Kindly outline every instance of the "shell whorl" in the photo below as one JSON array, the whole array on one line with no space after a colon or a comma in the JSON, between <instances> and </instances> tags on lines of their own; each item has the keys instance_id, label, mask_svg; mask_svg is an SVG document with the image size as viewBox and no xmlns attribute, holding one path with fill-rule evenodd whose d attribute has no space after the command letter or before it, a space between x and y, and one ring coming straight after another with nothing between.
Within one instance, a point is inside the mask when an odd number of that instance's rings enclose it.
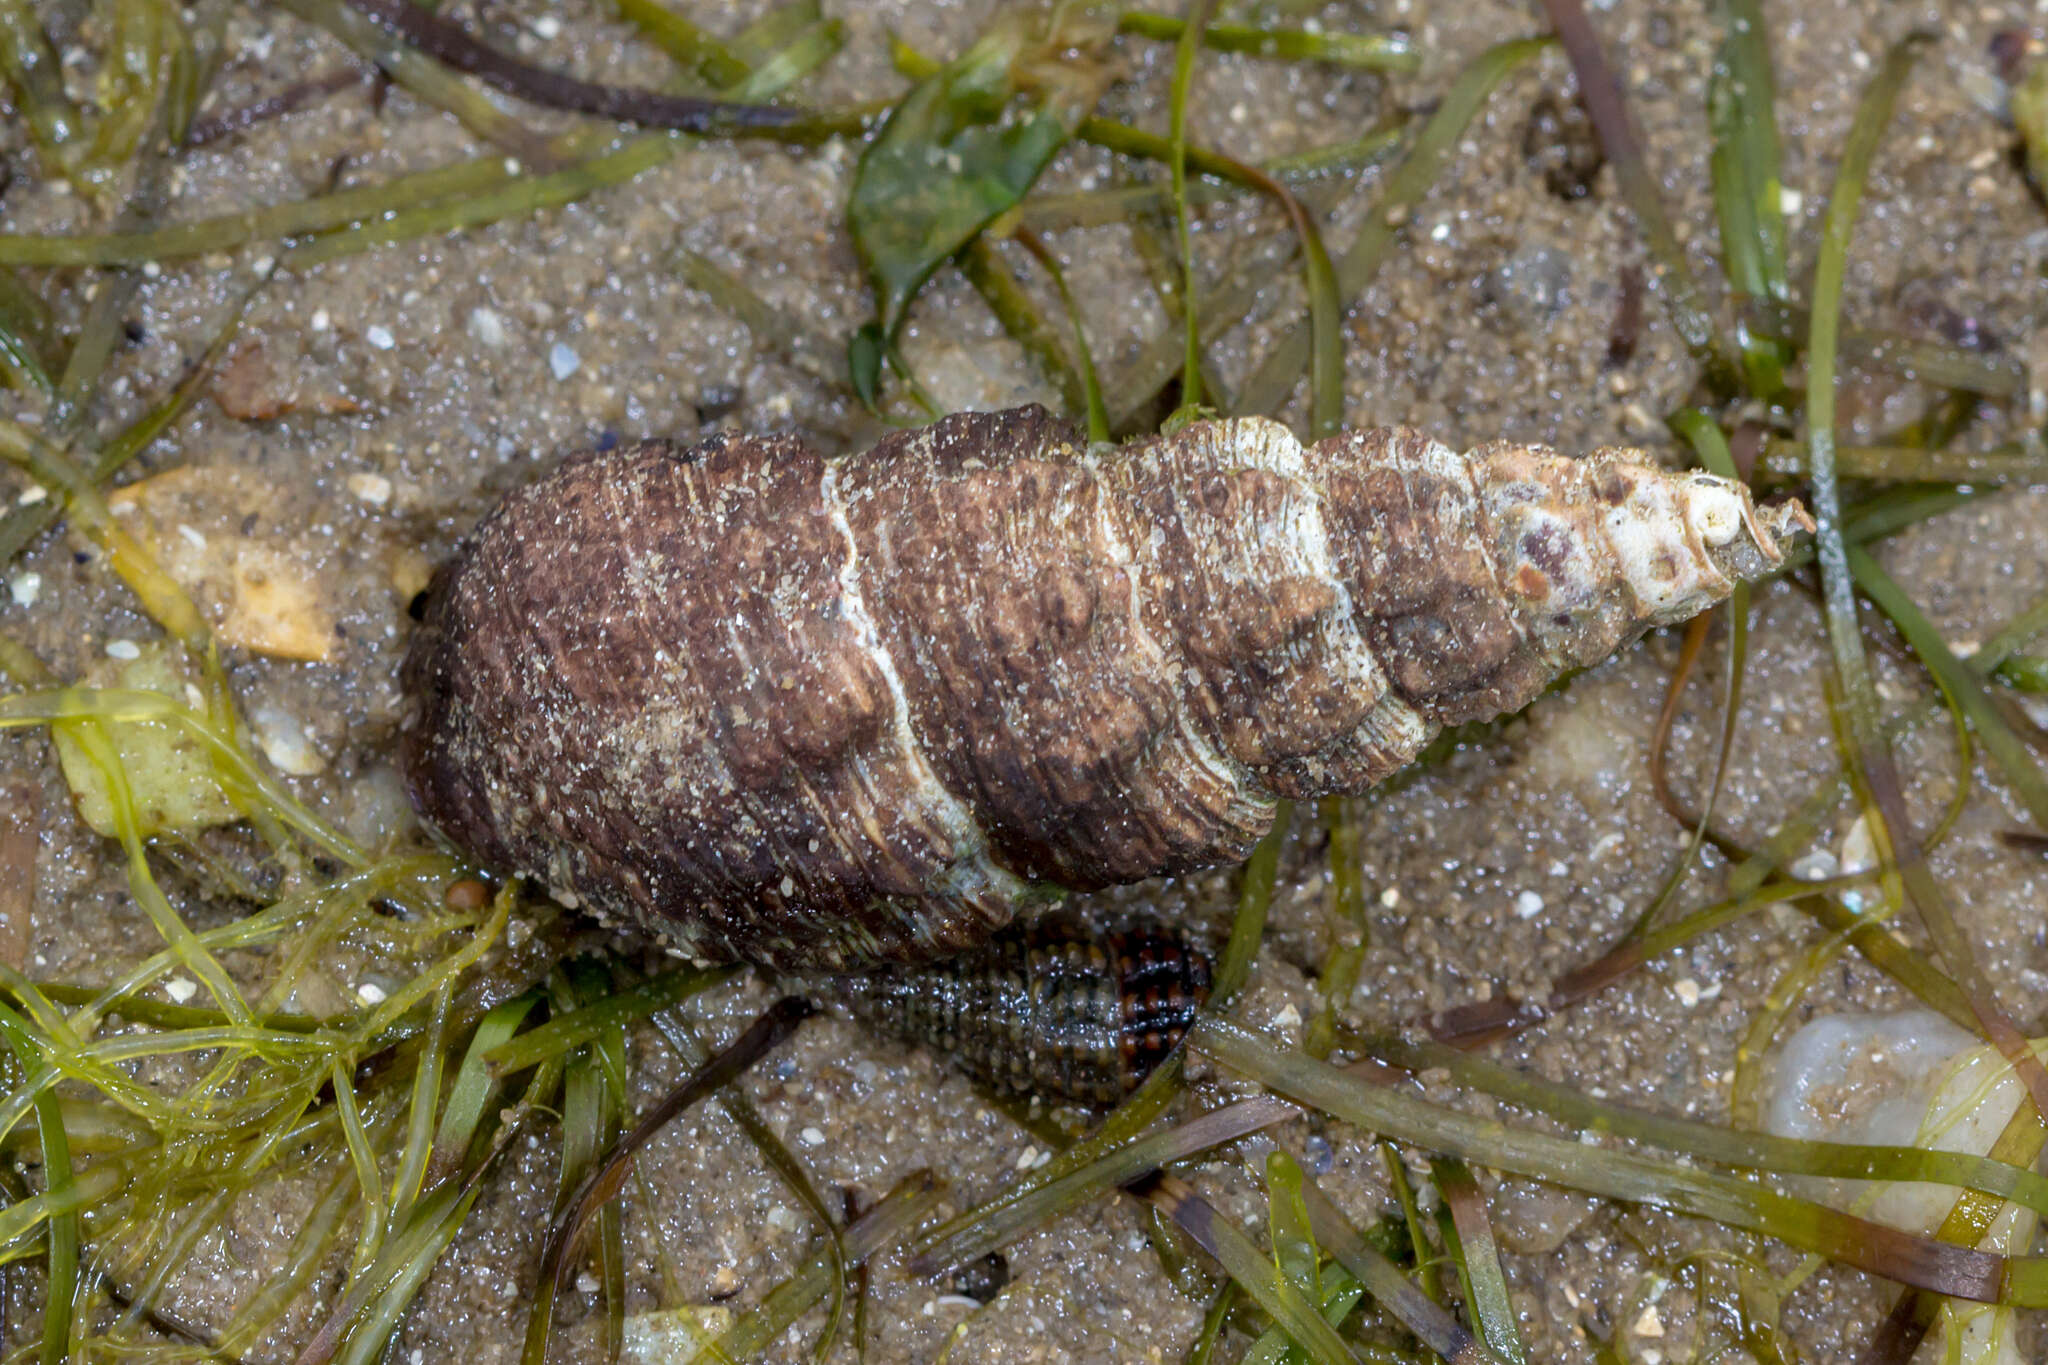
<instances>
[{"instance_id":1,"label":"shell whorl","mask_svg":"<svg viewBox=\"0 0 2048 1365\"><path fill-rule=\"evenodd\" d=\"M656 925L694 952L814 971L943 957L977 944L1048 887L1096 887L1241 859L1269 824L1275 799L1362 790L1406 764L1440 727L1520 708L1564 669L1596 662L1642 631L1692 616L1777 560L1778 538L1805 523L1797 505L1756 510L1739 484L1659 470L1638 452L1603 451L1581 460L1501 442L1461 454L1403 428L1354 431L1308 447L1262 418L1203 422L1121 447L1090 447L1040 408L957 415L830 464L792 438L725 435L689 451L661 442L572 459L489 514L437 581L406 667L416 706L402 749L415 801L430 821L484 863L534 876L566 902Z\"/></svg>"}]
</instances>

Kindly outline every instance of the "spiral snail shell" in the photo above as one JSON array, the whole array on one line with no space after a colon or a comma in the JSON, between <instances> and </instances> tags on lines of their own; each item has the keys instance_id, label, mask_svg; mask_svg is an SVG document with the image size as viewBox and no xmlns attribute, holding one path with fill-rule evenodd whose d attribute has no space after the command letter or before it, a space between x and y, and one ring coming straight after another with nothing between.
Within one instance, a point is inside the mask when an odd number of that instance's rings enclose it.
<instances>
[{"instance_id":1,"label":"spiral snail shell","mask_svg":"<svg viewBox=\"0 0 2048 1365\"><path fill-rule=\"evenodd\" d=\"M1407 764L1440 727L1519 709L1563 670L1596 662L1647 629L1689 618L1780 559L1780 538L1812 523L1795 503L1757 509L1739 483L1659 469L1638 451L1604 450L1582 459L1504 441L1459 454L1410 429L1355 430L1306 447L1265 419L1208 420L1121 446L1095 446L1036 406L953 416L832 462L792 438L725 434L689 450L660 441L572 459L490 512L435 581L405 669L414 704L402 757L421 814L482 863L533 877L566 903L655 926L693 953L813 972L933 960L968 950L1056 887L1095 887L1240 860L1270 824L1276 798L1360 791Z\"/></svg>"}]
</instances>

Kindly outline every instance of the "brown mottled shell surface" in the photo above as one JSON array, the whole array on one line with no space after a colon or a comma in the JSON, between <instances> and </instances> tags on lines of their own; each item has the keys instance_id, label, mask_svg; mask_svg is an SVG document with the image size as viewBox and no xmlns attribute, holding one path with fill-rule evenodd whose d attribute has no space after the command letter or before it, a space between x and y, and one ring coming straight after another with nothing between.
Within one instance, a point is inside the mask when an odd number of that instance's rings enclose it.
<instances>
[{"instance_id":1,"label":"brown mottled shell surface","mask_svg":"<svg viewBox=\"0 0 2048 1365\"><path fill-rule=\"evenodd\" d=\"M572 459L489 514L436 582L406 668L415 704L402 755L416 802L427 819L485 864L535 877L566 902L657 926L694 952L816 972L945 957L980 942L1050 887L1094 887L1241 859L1269 824L1275 798L1361 790L1407 763L1441 726L1519 708L1563 669L1595 662L1644 629L1690 617L1778 558L1776 538L1805 521L1796 505L1757 512L1741 487L1701 474L1667 474L1633 451L1570 459L1541 448L1496 443L1461 455L1410 430L1359 430L1304 448L1282 426L1256 418L1205 422L1121 447L1090 447L1040 408L954 416L830 463L793 439L725 435L688 451L662 442Z\"/></svg>"}]
</instances>

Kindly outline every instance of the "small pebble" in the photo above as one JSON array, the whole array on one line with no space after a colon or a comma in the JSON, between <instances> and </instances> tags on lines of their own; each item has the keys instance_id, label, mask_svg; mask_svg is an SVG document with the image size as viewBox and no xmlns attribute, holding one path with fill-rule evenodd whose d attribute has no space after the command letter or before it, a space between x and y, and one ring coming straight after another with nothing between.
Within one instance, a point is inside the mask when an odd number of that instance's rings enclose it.
<instances>
[{"instance_id":1,"label":"small pebble","mask_svg":"<svg viewBox=\"0 0 2048 1365\"><path fill-rule=\"evenodd\" d=\"M823 1145L826 1141L825 1134L817 1126L807 1126L800 1131L801 1141L807 1146L815 1147Z\"/></svg>"},{"instance_id":2,"label":"small pebble","mask_svg":"<svg viewBox=\"0 0 2048 1365\"><path fill-rule=\"evenodd\" d=\"M1795 188L1780 187L1780 206L1782 214L1787 217L1796 217L1802 212L1804 200L1803 193Z\"/></svg>"},{"instance_id":3,"label":"small pebble","mask_svg":"<svg viewBox=\"0 0 2048 1365\"><path fill-rule=\"evenodd\" d=\"M346 483L349 491L360 500L374 506L382 506L389 502L394 490L389 479L379 474L368 472L357 472L348 476Z\"/></svg>"},{"instance_id":4,"label":"small pebble","mask_svg":"<svg viewBox=\"0 0 2048 1365\"><path fill-rule=\"evenodd\" d=\"M331 318L329 312L325 308L315 309L310 319L309 325L313 331L320 332L328 330L331 326Z\"/></svg>"},{"instance_id":5,"label":"small pebble","mask_svg":"<svg viewBox=\"0 0 2048 1365\"><path fill-rule=\"evenodd\" d=\"M1790 864L1787 869L1791 876L1799 880L1818 881L1832 878L1840 871L1838 861L1833 853L1825 850L1818 850L1801 856Z\"/></svg>"},{"instance_id":6,"label":"small pebble","mask_svg":"<svg viewBox=\"0 0 2048 1365\"><path fill-rule=\"evenodd\" d=\"M600 1283L595 1276L586 1270L579 1273L575 1282L575 1288L579 1294L590 1295L597 1293L600 1287Z\"/></svg>"},{"instance_id":7,"label":"small pebble","mask_svg":"<svg viewBox=\"0 0 2048 1365\"><path fill-rule=\"evenodd\" d=\"M17 497L17 503L22 506L30 506L38 504L46 500L49 495L47 489L41 485L32 483Z\"/></svg>"},{"instance_id":8,"label":"small pebble","mask_svg":"<svg viewBox=\"0 0 2048 1365\"><path fill-rule=\"evenodd\" d=\"M386 1000L387 992L380 986L373 982L366 982L358 983L356 990L357 997L365 1004L374 1006Z\"/></svg>"},{"instance_id":9,"label":"small pebble","mask_svg":"<svg viewBox=\"0 0 2048 1365\"><path fill-rule=\"evenodd\" d=\"M173 976L164 981L164 990L173 1002L181 1005L190 1001L198 991L197 983L183 976Z\"/></svg>"},{"instance_id":10,"label":"small pebble","mask_svg":"<svg viewBox=\"0 0 2048 1365\"><path fill-rule=\"evenodd\" d=\"M106 642L105 651L108 656L117 660L131 661L140 657L140 647L135 642L124 639L116 639Z\"/></svg>"},{"instance_id":11,"label":"small pebble","mask_svg":"<svg viewBox=\"0 0 2048 1365\"><path fill-rule=\"evenodd\" d=\"M38 599L43 581L39 573L24 571L12 575L9 580L9 590L11 598L15 605L23 607L33 606Z\"/></svg>"},{"instance_id":12,"label":"small pebble","mask_svg":"<svg viewBox=\"0 0 2048 1365\"><path fill-rule=\"evenodd\" d=\"M1393 910L1400 905L1402 898L1400 891L1392 886L1381 891L1378 899L1382 908Z\"/></svg>"},{"instance_id":13,"label":"small pebble","mask_svg":"<svg viewBox=\"0 0 2048 1365\"><path fill-rule=\"evenodd\" d=\"M293 776L310 776L325 771L328 762L307 732L303 721L293 712L269 703L258 702L248 707L247 718L259 746L270 763L283 773Z\"/></svg>"},{"instance_id":14,"label":"small pebble","mask_svg":"<svg viewBox=\"0 0 2048 1365\"><path fill-rule=\"evenodd\" d=\"M1637 439L1646 441L1662 429L1661 419L1653 415L1641 403L1629 402L1623 406L1622 413L1624 429Z\"/></svg>"},{"instance_id":15,"label":"small pebble","mask_svg":"<svg viewBox=\"0 0 2048 1365\"><path fill-rule=\"evenodd\" d=\"M141 267L142 274L147 278L153 280L160 277L162 273L161 265L155 261L145 261Z\"/></svg>"},{"instance_id":16,"label":"small pebble","mask_svg":"<svg viewBox=\"0 0 2048 1365\"><path fill-rule=\"evenodd\" d=\"M1630 1329L1637 1336L1653 1338L1661 1338L1665 1332L1656 1305L1646 1305Z\"/></svg>"},{"instance_id":17,"label":"small pebble","mask_svg":"<svg viewBox=\"0 0 2048 1365\"><path fill-rule=\"evenodd\" d=\"M509 339L502 316L494 309L487 307L479 307L472 310L467 319L466 329L471 338L481 345L496 348L504 346Z\"/></svg>"},{"instance_id":18,"label":"small pebble","mask_svg":"<svg viewBox=\"0 0 2048 1365\"><path fill-rule=\"evenodd\" d=\"M489 903L490 893L484 883L474 878L462 878L450 884L444 894L444 902L453 910L472 913L483 909Z\"/></svg>"},{"instance_id":19,"label":"small pebble","mask_svg":"<svg viewBox=\"0 0 2048 1365\"><path fill-rule=\"evenodd\" d=\"M1696 1006L1701 999L1702 993L1699 984L1691 978L1681 978L1671 983L1671 989L1682 1005L1688 1008Z\"/></svg>"},{"instance_id":20,"label":"small pebble","mask_svg":"<svg viewBox=\"0 0 2048 1365\"><path fill-rule=\"evenodd\" d=\"M549 368L557 381L565 380L578 371L581 362L577 352L563 342L555 342L549 353Z\"/></svg>"},{"instance_id":21,"label":"small pebble","mask_svg":"<svg viewBox=\"0 0 2048 1365\"><path fill-rule=\"evenodd\" d=\"M1839 870L1844 876L1874 870L1879 864L1878 850L1866 816L1858 815L1845 834L1838 855Z\"/></svg>"},{"instance_id":22,"label":"small pebble","mask_svg":"<svg viewBox=\"0 0 2048 1365\"><path fill-rule=\"evenodd\" d=\"M395 338L388 328L381 325L373 325L366 329L365 338L373 347L382 350L391 350L395 345Z\"/></svg>"},{"instance_id":23,"label":"small pebble","mask_svg":"<svg viewBox=\"0 0 2048 1365\"><path fill-rule=\"evenodd\" d=\"M1021 1171L1027 1171L1033 1168L1037 1162L1038 1156L1038 1149L1034 1146L1029 1146L1021 1153L1016 1162L1016 1168Z\"/></svg>"},{"instance_id":24,"label":"small pebble","mask_svg":"<svg viewBox=\"0 0 2048 1365\"><path fill-rule=\"evenodd\" d=\"M535 19L531 26L535 35L545 40L552 40L560 35L562 26L558 17L551 15L544 15Z\"/></svg>"},{"instance_id":25,"label":"small pebble","mask_svg":"<svg viewBox=\"0 0 2048 1365\"><path fill-rule=\"evenodd\" d=\"M1327 1175L1334 1165L1334 1152L1328 1140L1320 1134L1311 1134L1303 1141L1303 1164L1311 1176Z\"/></svg>"},{"instance_id":26,"label":"small pebble","mask_svg":"<svg viewBox=\"0 0 2048 1365\"><path fill-rule=\"evenodd\" d=\"M765 1220L772 1226L783 1231L793 1231L801 1225L801 1220L797 1214L786 1206L778 1204L769 1210Z\"/></svg>"},{"instance_id":27,"label":"small pebble","mask_svg":"<svg viewBox=\"0 0 2048 1365\"><path fill-rule=\"evenodd\" d=\"M1514 904L1515 914L1522 919L1529 919L1541 913L1545 907L1545 901L1541 895L1532 890L1523 890L1516 896Z\"/></svg>"}]
</instances>

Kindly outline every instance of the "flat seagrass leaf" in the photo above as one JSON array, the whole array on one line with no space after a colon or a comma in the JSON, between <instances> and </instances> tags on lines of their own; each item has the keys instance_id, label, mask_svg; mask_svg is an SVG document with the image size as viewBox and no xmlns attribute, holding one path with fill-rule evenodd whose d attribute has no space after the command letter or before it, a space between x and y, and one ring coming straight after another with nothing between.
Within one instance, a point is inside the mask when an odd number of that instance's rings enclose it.
<instances>
[{"instance_id":1,"label":"flat seagrass leaf","mask_svg":"<svg viewBox=\"0 0 2048 1365\"><path fill-rule=\"evenodd\" d=\"M999 23L963 55L921 83L898 104L863 155L849 197L849 231L876 293L878 329L884 339L893 338L911 298L935 269L995 217L1017 204L1071 133L1068 121L1045 106L1025 113L1009 109L1016 87L1011 68L1032 38L1027 22Z\"/></svg>"},{"instance_id":2,"label":"flat seagrass leaf","mask_svg":"<svg viewBox=\"0 0 2048 1365\"><path fill-rule=\"evenodd\" d=\"M886 355L887 343L878 324L871 321L858 328L848 342L848 362L850 381L861 403L871 410L876 410L879 401L881 374Z\"/></svg>"},{"instance_id":3,"label":"flat seagrass leaf","mask_svg":"<svg viewBox=\"0 0 2048 1365\"><path fill-rule=\"evenodd\" d=\"M2027 170L2037 189L2048 186L2048 61L2035 61L2013 89L2010 98L2010 116L2021 137Z\"/></svg>"}]
</instances>

